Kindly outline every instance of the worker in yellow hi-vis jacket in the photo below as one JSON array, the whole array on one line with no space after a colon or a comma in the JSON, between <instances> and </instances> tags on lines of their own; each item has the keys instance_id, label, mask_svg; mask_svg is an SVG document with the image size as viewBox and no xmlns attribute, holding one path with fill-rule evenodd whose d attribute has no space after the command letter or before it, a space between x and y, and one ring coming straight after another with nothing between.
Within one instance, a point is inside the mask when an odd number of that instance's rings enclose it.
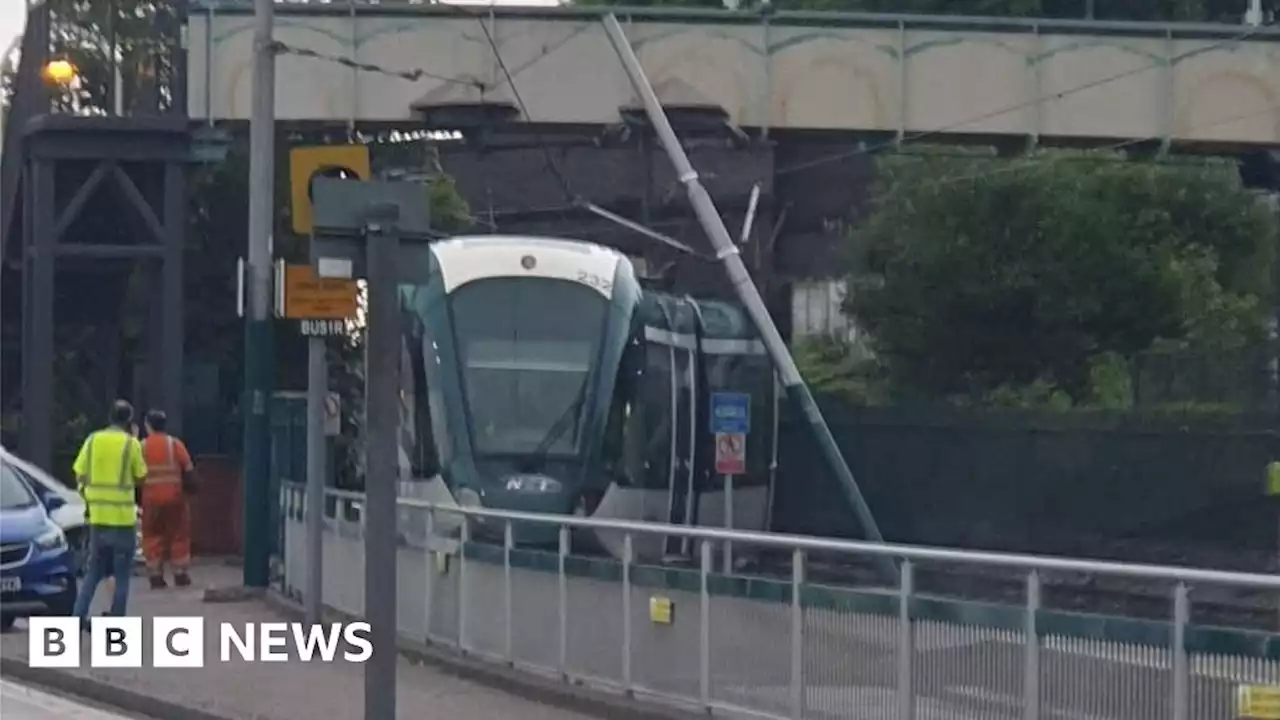
<instances>
[{"instance_id":1,"label":"worker in yellow hi-vis jacket","mask_svg":"<svg viewBox=\"0 0 1280 720\"><path fill-rule=\"evenodd\" d=\"M133 407L120 399L112 407L109 427L92 433L85 441L74 462L73 470L86 505L90 555L84 580L79 590L74 611L87 630L89 608L100 582L109 574L114 576L111 607L108 614L116 617L125 615L136 542L137 512L137 492L147 473L140 442L132 432Z\"/></svg>"}]
</instances>

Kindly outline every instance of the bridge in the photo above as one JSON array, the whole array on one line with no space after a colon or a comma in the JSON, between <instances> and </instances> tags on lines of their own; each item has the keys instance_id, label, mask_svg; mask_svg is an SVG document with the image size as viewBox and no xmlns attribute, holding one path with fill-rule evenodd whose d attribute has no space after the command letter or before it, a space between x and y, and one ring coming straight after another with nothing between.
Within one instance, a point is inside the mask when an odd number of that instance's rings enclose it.
<instances>
[{"instance_id":1,"label":"bridge","mask_svg":"<svg viewBox=\"0 0 1280 720\"><path fill-rule=\"evenodd\" d=\"M760 130L872 131L905 138L920 134L1022 137L1032 141L1069 142L1148 138L1167 143L1252 147L1280 144L1280 30L1264 27L782 12L770 14L632 8L620 12L629 37L661 98L671 106L721 107L736 125ZM510 70L531 122L578 125L617 123L620 109L637 103L600 24L601 10L588 8L497 8L480 12L450 6L385 3L377 6L281 5L277 21L277 117L282 120L404 121L416 116L411 106L511 102L498 57ZM193 120L246 120L250 109L251 9L247 1L195 0L189 18L188 111Z\"/></svg>"}]
</instances>

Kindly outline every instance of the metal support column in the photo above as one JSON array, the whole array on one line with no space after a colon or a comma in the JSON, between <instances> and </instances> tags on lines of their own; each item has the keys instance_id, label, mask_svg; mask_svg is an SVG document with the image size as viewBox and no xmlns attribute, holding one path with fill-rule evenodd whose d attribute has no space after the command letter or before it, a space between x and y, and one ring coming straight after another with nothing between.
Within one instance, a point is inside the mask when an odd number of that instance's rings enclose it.
<instances>
[{"instance_id":1,"label":"metal support column","mask_svg":"<svg viewBox=\"0 0 1280 720\"><path fill-rule=\"evenodd\" d=\"M52 431L53 415L54 311L55 295L54 291L56 260L54 162L46 159L30 160L24 193L29 201L27 206L33 213L26 218L23 283L25 300L23 337L24 355L22 402L22 449L26 459L39 467L51 468L53 460Z\"/></svg>"},{"instance_id":2,"label":"metal support column","mask_svg":"<svg viewBox=\"0 0 1280 720\"><path fill-rule=\"evenodd\" d=\"M243 438L244 586L266 588L269 578L270 548L270 514L276 506L270 495L269 461L270 433L268 401L271 392L270 345L273 208L274 204L274 131L275 59L273 50L274 0L254 0L253 71L250 143L248 255L248 308L245 325L244 396L242 400Z\"/></svg>"},{"instance_id":3,"label":"metal support column","mask_svg":"<svg viewBox=\"0 0 1280 720\"><path fill-rule=\"evenodd\" d=\"M864 533L869 540L882 543L883 538L852 474L767 309L740 256L739 252L709 194L700 182L663 109L615 15L610 12L603 19L605 29L637 94L643 101L648 118L668 155L679 179L683 183L699 221L716 251L740 300L757 328L782 381L788 396L801 410L812 429L828 463L837 476L860 521ZM885 557L878 564L888 577L896 577L897 571L893 562Z\"/></svg>"},{"instance_id":4,"label":"metal support column","mask_svg":"<svg viewBox=\"0 0 1280 720\"><path fill-rule=\"evenodd\" d=\"M319 335L308 338L308 375L306 413L306 489L305 500L306 562L306 590L304 594L305 620L312 627L321 621L323 582L323 525L326 460L326 440L324 430L324 408L328 382L327 374L326 340Z\"/></svg>"},{"instance_id":5,"label":"metal support column","mask_svg":"<svg viewBox=\"0 0 1280 720\"><path fill-rule=\"evenodd\" d=\"M322 277L331 276L327 267L342 277L367 278L366 407L366 462L364 524L364 611L374 652L364 668L365 720L384 720L396 716L397 530L399 395L400 354L398 284L424 280L413 272L425 270L427 264L407 259L415 252L426 252L430 236L430 206L422 200L421 186L414 183L340 180L320 177L313 182L314 230L312 245L313 266Z\"/></svg>"},{"instance_id":6,"label":"metal support column","mask_svg":"<svg viewBox=\"0 0 1280 720\"><path fill-rule=\"evenodd\" d=\"M365 488L365 618L371 625L371 641L376 651L365 667L365 720L383 720L396 717L397 607L396 566L399 399L399 331L397 294L399 253L398 206L381 205L370 208L366 229L368 271L366 396L367 400L367 452Z\"/></svg>"},{"instance_id":7,"label":"metal support column","mask_svg":"<svg viewBox=\"0 0 1280 720\"><path fill-rule=\"evenodd\" d=\"M160 330L161 336L160 354L162 365L157 379L160 386L159 398L166 413L169 432L181 436L183 432L184 388L184 252L186 192L184 171L181 165L169 161L164 167L163 206L161 219L164 237L159 239L164 245L162 265Z\"/></svg>"}]
</instances>

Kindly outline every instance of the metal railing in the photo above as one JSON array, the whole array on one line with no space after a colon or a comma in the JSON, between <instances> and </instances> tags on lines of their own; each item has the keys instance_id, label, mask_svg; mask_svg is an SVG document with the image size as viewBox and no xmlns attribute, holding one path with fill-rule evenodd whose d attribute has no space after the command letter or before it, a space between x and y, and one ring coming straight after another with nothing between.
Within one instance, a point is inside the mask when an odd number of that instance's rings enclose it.
<instances>
[{"instance_id":1,"label":"metal railing","mask_svg":"<svg viewBox=\"0 0 1280 720\"><path fill-rule=\"evenodd\" d=\"M402 546L398 560L401 635L536 672L721 715L781 718L871 718L893 720L936 718L1113 718L1117 720L1208 720L1236 718L1240 686L1280 685L1280 635L1192 624L1193 595L1216 587L1262 592L1269 602L1280 602L1280 576L868 543L790 535L444 506L402 496L400 503ZM1051 610L1043 577L1060 573L1118 577L1165 584L1171 610L1164 621ZM1017 570L1022 576L1022 603L982 603L941 598L917 592L917 570L932 563ZM810 556L891 557L899 566L897 587L843 586L811 582L806 576ZM359 493L334 492L340 507L327 522L325 569L362 559ZM717 573L716 554L729 542L739 557L753 549L789 553L789 578ZM687 569L642 563L640 547L658 547L668 535L692 538L696 561ZM361 572L325 578L324 603L357 615L362 612ZM554 550L515 547L513 528L525 524L556 527ZM286 533L301 533L301 489L285 488ZM574 552L578 538L622 548L620 560ZM286 540L286 575L303 554ZM457 540L439 540L439 528L457 527ZM491 545L472 539L481 532L501 540Z\"/></svg>"}]
</instances>

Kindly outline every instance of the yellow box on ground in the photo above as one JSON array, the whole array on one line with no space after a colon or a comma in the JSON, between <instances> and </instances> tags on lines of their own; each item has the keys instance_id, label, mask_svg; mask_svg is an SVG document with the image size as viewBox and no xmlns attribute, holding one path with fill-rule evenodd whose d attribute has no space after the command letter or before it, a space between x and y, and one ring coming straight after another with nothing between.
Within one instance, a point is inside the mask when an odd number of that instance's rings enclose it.
<instances>
[{"instance_id":1,"label":"yellow box on ground","mask_svg":"<svg viewBox=\"0 0 1280 720\"><path fill-rule=\"evenodd\" d=\"M672 624L673 604L670 598L659 596L651 596L649 604L649 610L651 622L655 624Z\"/></svg>"},{"instance_id":2,"label":"yellow box on ground","mask_svg":"<svg viewBox=\"0 0 1280 720\"><path fill-rule=\"evenodd\" d=\"M1280 685L1242 685L1238 687L1238 697L1237 720L1280 720Z\"/></svg>"}]
</instances>

